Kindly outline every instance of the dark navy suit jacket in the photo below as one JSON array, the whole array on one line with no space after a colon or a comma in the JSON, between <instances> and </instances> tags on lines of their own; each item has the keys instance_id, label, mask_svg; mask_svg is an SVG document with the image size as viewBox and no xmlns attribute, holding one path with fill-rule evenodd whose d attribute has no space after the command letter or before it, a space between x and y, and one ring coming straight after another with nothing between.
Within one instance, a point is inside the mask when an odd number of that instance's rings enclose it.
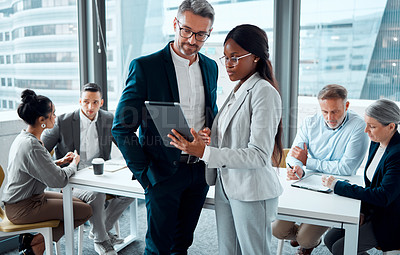
<instances>
[{"instance_id":1,"label":"dark navy suit jacket","mask_svg":"<svg viewBox=\"0 0 400 255\"><path fill-rule=\"evenodd\" d=\"M371 220L373 225L375 235L379 246L385 251L399 249L400 247L399 239L400 227L400 135L397 131L391 139L378 165L371 182L366 176L366 170L364 174L365 188L355 185L351 185L344 182L339 182L335 185L334 192L337 194L361 200L362 202L362 211L365 215L367 219ZM379 146L379 143L371 142L367 164L365 169L367 169L373 158Z\"/></svg>"},{"instance_id":2,"label":"dark navy suit jacket","mask_svg":"<svg viewBox=\"0 0 400 255\"><path fill-rule=\"evenodd\" d=\"M170 41L165 48L153 54L136 59L131 62L125 88L122 94L115 114L112 133L117 142L118 146L124 157L129 168L144 188L150 184L154 186L157 183L167 179L175 173L179 166L180 150L164 146L155 126L146 109L144 103L146 101L179 102L179 95L176 74L170 51ZM201 69L204 87L205 101L205 117L206 121L205 125L211 129L213 120L217 112L216 97L216 93L218 72L217 65L214 61L199 53L199 64ZM139 127L139 138L135 133Z\"/></svg>"}]
</instances>

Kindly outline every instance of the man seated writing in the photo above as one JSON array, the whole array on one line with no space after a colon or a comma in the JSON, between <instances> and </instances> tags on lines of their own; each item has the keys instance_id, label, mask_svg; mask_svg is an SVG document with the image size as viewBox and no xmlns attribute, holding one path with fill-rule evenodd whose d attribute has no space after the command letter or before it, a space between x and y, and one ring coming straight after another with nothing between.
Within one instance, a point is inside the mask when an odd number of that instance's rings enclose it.
<instances>
[{"instance_id":1,"label":"man seated writing","mask_svg":"<svg viewBox=\"0 0 400 255\"><path fill-rule=\"evenodd\" d=\"M325 86L319 93L318 97L321 113L316 114L305 119L301 127L297 133L291 149L285 161L294 168L287 167L287 176L289 180L296 180L305 176L305 169L336 175L354 175L362 162L368 146L369 141L368 137L364 132L365 124L362 118L355 113L349 110L349 101L347 101L347 90L342 86L333 84ZM286 239L291 240L291 245L295 247L300 246L296 254L311 254L312 250L321 243L321 237L329 227L306 224L297 225L295 222L291 222L278 220L273 223L273 235L279 239Z\"/></svg>"}]
</instances>

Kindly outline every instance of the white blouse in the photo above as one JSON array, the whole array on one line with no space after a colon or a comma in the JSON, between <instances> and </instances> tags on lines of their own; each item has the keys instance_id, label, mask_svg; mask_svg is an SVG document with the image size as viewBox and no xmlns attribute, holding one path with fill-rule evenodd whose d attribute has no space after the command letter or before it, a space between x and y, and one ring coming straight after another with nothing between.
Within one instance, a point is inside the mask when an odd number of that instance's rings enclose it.
<instances>
[{"instance_id":1,"label":"white blouse","mask_svg":"<svg viewBox=\"0 0 400 255\"><path fill-rule=\"evenodd\" d=\"M371 181L372 181L374 174L379 163L386 149L386 147L383 147L379 146L370 164L367 169L366 174L367 178Z\"/></svg>"}]
</instances>

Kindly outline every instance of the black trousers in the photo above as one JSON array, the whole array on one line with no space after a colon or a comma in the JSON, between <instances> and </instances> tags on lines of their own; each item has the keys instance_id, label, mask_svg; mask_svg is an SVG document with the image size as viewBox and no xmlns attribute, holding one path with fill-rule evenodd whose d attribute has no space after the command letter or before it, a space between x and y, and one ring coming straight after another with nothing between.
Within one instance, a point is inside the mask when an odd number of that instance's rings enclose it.
<instances>
[{"instance_id":1,"label":"black trousers","mask_svg":"<svg viewBox=\"0 0 400 255\"><path fill-rule=\"evenodd\" d=\"M372 224L369 220L367 222L360 226L359 230L358 247L357 254L362 255L369 255L366 251L377 246L377 241L374 234ZM324 242L327 247L333 255L342 255L344 252L344 241L345 229L333 228L325 235Z\"/></svg>"},{"instance_id":2,"label":"black trousers","mask_svg":"<svg viewBox=\"0 0 400 255\"><path fill-rule=\"evenodd\" d=\"M157 184L153 187L149 187L145 192L145 197L147 212L147 217L148 227L145 240L146 245L144 254L148 255L158 254L156 255L172 254L176 255L181 254L187 254L187 250L193 242L193 234L199 218L209 187L206 183L205 178L205 166L203 162L193 164L181 163L177 172L167 180Z\"/></svg>"}]
</instances>

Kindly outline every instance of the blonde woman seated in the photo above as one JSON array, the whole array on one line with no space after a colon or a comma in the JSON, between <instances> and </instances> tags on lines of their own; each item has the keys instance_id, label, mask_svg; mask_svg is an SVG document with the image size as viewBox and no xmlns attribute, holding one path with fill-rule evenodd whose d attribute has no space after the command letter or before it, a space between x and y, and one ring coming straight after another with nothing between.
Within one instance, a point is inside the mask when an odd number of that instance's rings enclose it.
<instances>
[{"instance_id":1,"label":"blonde woman seated","mask_svg":"<svg viewBox=\"0 0 400 255\"><path fill-rule=\"evenodd\" d=\"M27 89L22 92L22 102L19 106L17 111L20 118L24 120L28 125L27 129L22 131L16 138L10 148L7 172L7 180L2 199L5 205L5 211L8 218L13 224L26 224L50 220L61 220L59 226L53 229L53 240L57 241L64 235L63 208L63 198L61 193L43 191L48 187L55 188L62 188L66 186L71 175L76 172L80 157L77 153L70 152L63 158L54 163L50 154L43 145L40 139L42 132L47 128L53 128L56 116L54 105L50 99L44 96L36 95L34 91ZM44 237L40 234L33 235L29 234L20 235L20 241L19 248L20 254L43 254L45 248ZM74 198L73 201L74 223L74 227L81 225L91 217L92 213L91 207L87 204L78 199ZM62 168L58 165L69 164L67 167Z\"/></svg>"}]
</instances>

